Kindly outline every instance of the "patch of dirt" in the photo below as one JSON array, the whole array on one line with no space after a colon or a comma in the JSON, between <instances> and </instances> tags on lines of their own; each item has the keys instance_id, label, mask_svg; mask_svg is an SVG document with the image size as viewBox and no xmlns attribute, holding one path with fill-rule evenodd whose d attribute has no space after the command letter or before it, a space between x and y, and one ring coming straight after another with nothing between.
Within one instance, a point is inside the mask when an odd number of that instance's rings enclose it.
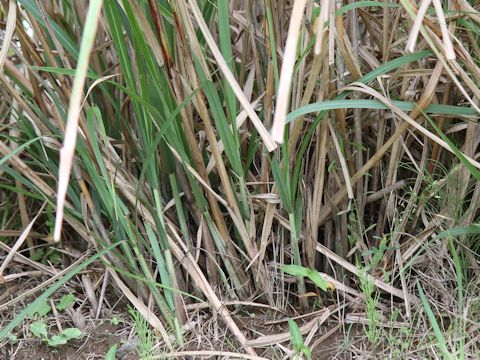
<instances>
[{"instance_id":1,"label":"patch of dirt","mask_svg":"<svg viewBox=\"0 0 480 360\"><path fill-rule=\"evenodd\" d=\"M66 345L59 346L56 348L49 347L41 341L36 339L29 339L21 340L15 344L8 344L0 350L0 360L23 360L28 359L37 360L83 360L104 359L105 355L112 345L117 344L117 348L127 341L125 333L123 334L118 331L118 327L110 324L102 324L97 326L88 328L84 331L81 339L69 341ZM140 358L133 351L120 359L125 360L136 360Z\"/></svg>"}]
</instances>

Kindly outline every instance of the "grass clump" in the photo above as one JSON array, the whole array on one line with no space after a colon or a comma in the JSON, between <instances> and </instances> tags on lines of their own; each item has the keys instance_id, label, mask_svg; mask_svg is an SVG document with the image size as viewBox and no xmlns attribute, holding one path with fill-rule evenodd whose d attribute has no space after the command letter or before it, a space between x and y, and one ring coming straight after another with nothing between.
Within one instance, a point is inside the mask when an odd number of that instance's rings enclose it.
<instances>
[{"instance_id":1,"label":"grass clump","mask_svg":"<svg viewBox=\"0 0 480 360\"><path fill-rule=\"evenodd\" d=\"M101 321L131 305L137 334L146 340L140 356L151 357L153 347L173 356L201 356L202 351L278 358L292 353L341 354L342 343L349 343L349 357L388 356L406 351L411 358L473 358L478 350L478 298L480 178L478 131L480 89L478 5L471 1L421 3L417 9L409 2L340 2L296 0L283 2L114 0L68 1L13 0L0 4L0 285L17 289L0 296L0 347L15 337L18 348L28 348L29 311L47 300L57 303L66 290L76 299L66 311L51 311L44 320L60 329L76 328L93 333ZM115 346L97 351L114 357ZM197 318L211 331L202 336ZM289 329L287 319L293 319L299 328ZM321 334L331 334L332 345ZM296 342L288 343L293 329Z\"/></svg>"}]
</instances>

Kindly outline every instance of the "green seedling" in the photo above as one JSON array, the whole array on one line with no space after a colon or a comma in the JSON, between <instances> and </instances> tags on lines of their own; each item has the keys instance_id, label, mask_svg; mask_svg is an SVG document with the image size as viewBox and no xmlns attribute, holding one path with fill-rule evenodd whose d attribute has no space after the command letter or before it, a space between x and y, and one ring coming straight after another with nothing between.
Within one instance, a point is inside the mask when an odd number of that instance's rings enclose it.
<instances>
[{"instance_id":1,"label":"green seedling","mask_svg":"<svg viewBox=\"0 0 480 360\"><path fill-rule=\"evenodd\" d=\"M105 356L105 360L114 360L116 359L117 345L118 344L115 344L110 347Z\"/></svg>"},{"instance_id":2,"label":"green seedling","mask_svg":"<svg viewBox=\"0 0 480 360\"><path fill-rule=\"evenodd\" d=\"M281 267L283 271L288 274L299 277L305 277L312 281L315 285L324 291L326 291L329 289L334 289L334 285L323 278L321 274L317 271L302 266L296 265L285 265Z\"/></svg>"},{"instance_id":3,"label":"green seedling","mask_svg":"<svg viewBox=\"0 0 480 360\"><path fill-rule=\"evenodd\" d=\"M71 294L67 294L63 296L62 297L56 307L58 311L62 311L67 309L71 307L75 302L75 297Z\"/></svg>"},{"instance_id":4,"label":"green seedling","mask_svg":"<svg viewBox=\"0 0 480 360\"><path fill-rule=\"evenodd\" d=\"M291 342L293 346L295 354L293 358L298 359L302 353L309 359L311 359L311 352L310 348L305 345L302 337L301 332L297 324L291 319L289 319L288 322Z\"/></svg>"},{"instance_id":5,"label":"green seedling","mask_svg":"<svg viewBox=\"0 0 480 360\"><path fill-rule=\"evenodd\" d=\"M52 309L46 299L44 301L40 302L35 306L30 309L27 315L31 319L40 318L45 316L50 313ZM75 297L71 294L66 294L61 298L55 308L59 311L63 311L69 308L73 305L75 301Z\"/></svg>"},{"instance_id":6,"label":"green seedling","mask_svg":"<svg viewBox=\"0 0 480 360\"><path fill-rule=\"evenodd\" d=\"M36 321L30 325L30 330L33 335L38 338L45 342L48 346L55 347L66 344L70 340L80 337L81 331L77 328L69 328L65 329L56 335L49 337L47 329L47 325L42 321Z\"/></svg>"},{"instance_id":7,"label":"green seedling","mask_svg":"<svg viewBox=\"0 0 480 360\"><path fill-rule=\"evenodd\" d=\"M122 321L121 319L116 316L113 316L110 321L111 324L115 326L119 325Z\"/></svg>"},{"instance_id":8,"label":"green seedling","mask_svg":"<svg viewBox=\"0 0 480 360\"><path fill-rule=\"evenodd\" d=\"M46 300L33 307L27 316L31 319L38 319L30 325L30 333L44 342L49 346L54 347L66 344L69 340L78 338L81 334L81 331L77 328L68 328L63 330L59 333L50 337L47 330L47 326L43 318L53 310ZM56 307L58 311L64 311L73 305L75 301L73 294L65 294L60 300Z\"/></svg>"},{"instance_id":9,"label":"green seedling","mask_svg":"<svg viewBox=\"0 0 480 360\"><path fill-rule=\"evenodd\" d=\"M359 273L360 287L365 297L367 309L368 327L366 334L369 341L374 348L378 345L379 341L379 336L377 326L377 320L378 316L376 308L379 300L379 293L375 293L375 284L370 279L367 275L367 269L358 265L357 266Z\"/></svg>"},{"instance_id":10,"label":"green seedling","mask_svg":"<svg viewBox=\"0 0 480 360\"><path fill-rule=\"evenodd\" d=\"M33 319L37 317L43 317L47 315L51 310L51 306L48 304L46 300L44 301L39 303L28 312L28 318Z\"/></svg>"},{"instance_id":11,"label":"green seedling","mask_svg":"<svg viewBox=\"0 0 480 360\"><path fill-rule=\"evenodd\" d=\"M145 318L136 310L132 308L129 308L129 313L133 321L135 331L138 337L138 341L137 350L140 356L140 360L152 360L155 358L154 349L155 337L152 331L150 330L149 325Z\"/></svg>"}]
</instances>

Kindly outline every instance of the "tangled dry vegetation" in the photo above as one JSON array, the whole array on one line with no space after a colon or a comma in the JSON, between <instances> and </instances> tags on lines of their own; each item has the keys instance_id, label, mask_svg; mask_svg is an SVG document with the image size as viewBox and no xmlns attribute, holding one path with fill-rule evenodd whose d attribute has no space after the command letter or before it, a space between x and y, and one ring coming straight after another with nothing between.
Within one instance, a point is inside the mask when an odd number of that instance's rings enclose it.
<instances>
[{"instance_id":1,"label":"tangled dry vegetation","mask_svg":"<svg viewBox=\"0 0 480 360\"><path fill-rule=\"evenodd\" d=\"M479 246L480 163L479 154L480 12L476 1L332 1L328 0L196 1L115 0L65 1L10 0L1 2L0 100L0 357L11 358L172 358L339 358L478 359L480 349Z\"/></svg>"}]
</instances>

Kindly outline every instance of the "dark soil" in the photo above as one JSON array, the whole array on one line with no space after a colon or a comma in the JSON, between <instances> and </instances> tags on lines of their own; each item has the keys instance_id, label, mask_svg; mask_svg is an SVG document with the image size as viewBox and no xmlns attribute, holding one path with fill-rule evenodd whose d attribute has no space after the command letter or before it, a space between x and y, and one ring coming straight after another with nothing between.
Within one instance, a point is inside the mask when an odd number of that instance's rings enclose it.
<instances>
[{"instance_id":1,"label":"dark soil","mask_svg":"<svg viewBox=\"0 0 480 360\"><path fill-rule=\"evenodd\" d=\"M92 328L87 329L81 339L69 341L67 344L54 348L48 346L41 341L36 339L29 339L21 340L15 344L8 344L0 350L0 360L22 360L26 359L37 360L83 360L104 359L105 355L112 345L117 344L118 349L127 340L124 336L117 334L118 326L107 324L103 324ZM135 360L140 358L134 352L130 352L120 359L125 360Z\"/></svg>"}]
</instances>

